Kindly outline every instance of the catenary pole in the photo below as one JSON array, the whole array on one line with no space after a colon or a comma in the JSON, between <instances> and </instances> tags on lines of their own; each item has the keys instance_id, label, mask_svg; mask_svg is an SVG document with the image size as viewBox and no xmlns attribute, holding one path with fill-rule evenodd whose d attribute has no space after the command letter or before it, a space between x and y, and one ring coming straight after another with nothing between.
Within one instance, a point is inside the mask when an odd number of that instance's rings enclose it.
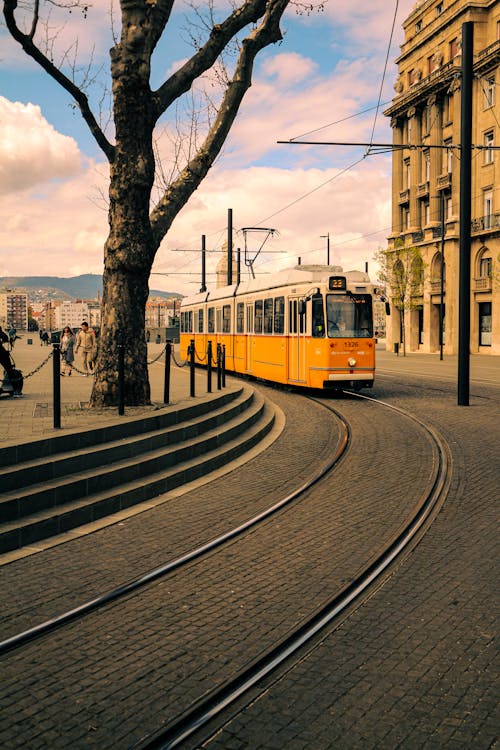
<instances>
[{"instance_id":1,"label":"catenary pole","mask_svg":"<svg viewBox=\"0 0 500 750\"><path fill-rule=\"evenodd\" d=\"M469 406L470 348L470 321L471 219L471 162L472 140L472 93L473 71L473 21L462 24L462 70L461 93L461 121L460 125L461 137L460 167L459 268L459 305L458 390L458 406Z\"/></svg>"}]
</instances>

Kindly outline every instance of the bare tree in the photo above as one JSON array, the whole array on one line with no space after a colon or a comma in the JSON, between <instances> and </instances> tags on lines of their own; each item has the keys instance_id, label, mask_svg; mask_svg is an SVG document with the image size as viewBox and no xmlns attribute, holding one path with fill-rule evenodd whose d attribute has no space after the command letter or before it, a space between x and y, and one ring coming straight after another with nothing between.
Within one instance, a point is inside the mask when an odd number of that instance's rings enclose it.
<instances>
[{"instance_id":1,"label":"bare tree","mask_svg":"<svg viewBox=\"0 0 500 750\"><path fill-rule=\"evenodd\" d=\"M110 69L112 84L114 143L109 140L92 110L85 89L80 87L55 64L46 35L40 34L42 7L53 5L86 11L86 7L78 1L25 0L18 8L18 0L3 0L4 17L10 34L34 60L72 96L91 132L107 158L110 168L109 205L108 209L109 233L104 249L102 320L95 380L91 401L95 407L117 403L117 345L123 340L125 355L125 398L128 405L148 404L150 400L145 334L145 307L148 295L148 282L156 252L176 216L203 180L223 146L251 80L254 61L259 51L281 39L280 20L290 0L249 0L234 6L224 20L212 24L203 42L196 31L196 52L155 90L150 87L151 58L171 18L174 0L120 0L121 31L110 51ZM155 173L154 129L160 117L191 89L198 78L217 68L226 50L236 44L237 57L227 80L215 115L202 141L158 197L155 192L156 206L151 204Z\"/></svg>"},{"instance_id":2,"label":"bare tree","mask_svg":"<svg viewBox=\"0 0 500 750\"><path fill-rule=\"evenodd\" d=\"M396 240L393 249L387 250L380 249L375 255L374 259L378 264L378 280L386 290L387 296L391 301L392 307L399 311L401 318L403 352L406 356L406 314L420 305L423 291L424 275L424 263L419 249L412 246L406 246L400 241Z\"/></svg>"}]
</instances>

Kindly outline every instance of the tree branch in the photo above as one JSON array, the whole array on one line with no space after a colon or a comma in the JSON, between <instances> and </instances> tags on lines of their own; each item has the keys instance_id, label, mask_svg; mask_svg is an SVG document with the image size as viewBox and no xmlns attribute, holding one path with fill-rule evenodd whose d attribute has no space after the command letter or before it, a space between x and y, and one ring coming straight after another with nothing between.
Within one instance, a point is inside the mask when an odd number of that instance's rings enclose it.
<instances>
[{"instance_id":1,"label":"tree branch","mask_svg":"<svg viewBox=\"0 0 500 750\"><path fill-rule=\"evenodd\" d=\"M259 51L270 44L282 39L279 23L289 0L269 0L265 14L258 28L253 31L243 41L233 78L225 93L216 118L206 137L205 141L194 158L190 160L178 177L165 192L163 196L151 213L150 220L157 247L170 227L177 213L201 183L221 150L238 111L242 100L246 92L250 87L254 60Z\"/></svg>"},{"instance_id":2,"label":"tree branch","mask_svg":"<svg viewBox=\"0 0 500 750\"><path fill-rule=\"evenodd\" d=\"M91 110L86 95L48 59L33 42L33 37L38 21L38 1L36 4L31 31L29 35L23 33L17 25L15 17L15 11L17 7L17 0L4 0L4 16L8 30L12 36L22 47L26 54L31 57L55 80L71 95L77 104L83 117L96 141L110 162L114 159L114 147L107 139L97 122Z\"/></svg>"},{"instance_id":3,"label":"tree branch","mask_svg":"<svg viewBox=\"0 0 500 750\"><path fill-rule=\"evenodd\" d=\"M173 101L189 90L194 80L203 73L210 69L230 40L246 26L252 23L256 23L266 10L266 0L248 0L243 5L235 10L223 23L214 26L206 43L177 71L155 92L157 120ZM275 5L272 1L269 5Z\"/></svg>"}]
</instances>

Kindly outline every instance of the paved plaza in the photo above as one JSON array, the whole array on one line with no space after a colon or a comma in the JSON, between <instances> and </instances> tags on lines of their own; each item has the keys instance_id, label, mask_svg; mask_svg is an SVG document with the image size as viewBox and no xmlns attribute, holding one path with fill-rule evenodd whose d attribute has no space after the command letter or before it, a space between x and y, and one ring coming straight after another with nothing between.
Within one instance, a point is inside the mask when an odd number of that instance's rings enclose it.
<instances>
[{"instance_id":1,"label":"paved plaza","mask_svg":"<svg viewBox=\"0 0 500 750\"><path fill-rule=\"evenodd\" d=\"M425 437L415 426L377 404L339 397L330 402L352 427L352 445L327 493L316 493L237 544L169 578L124 608L109 607L50 639L43 639L2 658L3 685L0 689L0 746L7 748L107 748L131 750L150 728L169 720L199 688L261 648L322 600L330 587L349 580L377 548L379 541L395 531L421 493L431 456ZM497 509L500 496L500 357L470 356L470 406L457 406L457 358L423 354L396 355L379 347L376 385L369 394L421 418L441 435L449 449L452 473L446 502L420 542L376 592L294 666L272 681L265 693L230 721L204 747L217 750L489 750L498 746L498 665L494 645L497 628ZM338 437L338 428L326 410L298 395L257 385L287 417L283 430L268 448L231 472L158 507L69 542L0 567L0 582L5 603L0 623L3 633L48 617L192 548L265 507L277 491L284 495L326 459ZM51 416L51 368L47 365L26 381L22 400L1 398L2 444L54 434ZM134 410L89 413L90 378L62 379L62 431L86 430L94 423L135 417ZM190 401L187 369L172 367L172 404L162 407L163 362L150 364L153 410ZM24 374L38 367L49 352L22 339L13 353ZM197 373L197 398L207 398L205 373ZM162 352L161 345L149 345L150 361ZM202 747L192 740L181 747Z\"/></svg>"}]
</instances>

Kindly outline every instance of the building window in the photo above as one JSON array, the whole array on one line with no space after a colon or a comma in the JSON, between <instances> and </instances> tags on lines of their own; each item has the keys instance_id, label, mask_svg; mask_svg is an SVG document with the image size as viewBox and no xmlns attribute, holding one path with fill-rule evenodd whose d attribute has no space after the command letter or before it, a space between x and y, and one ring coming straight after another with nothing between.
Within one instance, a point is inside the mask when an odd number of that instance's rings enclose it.
<instances>
[{"instance_id":1,"label":"building window","mask_svg":"<svg viewBox=\"0 0 500 750\"><path fill-rule=\"evenodd\" d=\"M458 39L454 38L449 44L450 60L453 60L459 53L459 48Z\"/></svg>"},{"instance_id":2,"label":"building window","mask_svg":"<svg viewBox=\"0 0 500 750\"><path fill-rule=\"evenodd\" d=\"M404 161L404 172L405 180L404 189L409 190L411 186L411 177L410 160L408 159Z\"/></svg>"},{"instance_id":3,"label":"building window","mask_svg":"<svg viewBox=\"0 0 500 750\"><path fill-rule=\"evenodd\" d=\"M442 14L443 10L443 2L441 2L437 4L436 9L436 16L438 16Z\"/></svg>"},{"instance_id":4,"label":"building window","mask_svg":"<svg viewBox=\"0 0 500 750\"><path fill-rule=\"evenodd\" d=\"M428 74L431 74L436 68L436 63L434 55L429 56L427 59Z\"/></svg>"},{"instance_id":5,"label":"building window","mask_svg":"<svg viewBox=\"0 0 500 750\"><path fill-rule=\"evenodd\" d=\"M413 69L408 72L408 85L411 86L416 82L416 79L415 70Z\"/></svg>"},{"instance_id":6,"label":"building window","mask_svg":"<svg viewBox=\"0 0 500 750\"><path fill-rule=\"evenodd\" d=\"M484 154L484 164L489 164L493 163L494 159L494 153L493 149L494 143L494 135L493 131L489 131L484 134L484 147L485 145Z\"/></svg>"},{"instance_id":7,"label":"building window","mask_svg":"<svg viewBox=\"0 0 500 750\"><path fill-rule=\"evenodd\" d=\"M484 197L483 201L484 209L484 229L490 229L492 225L493 203L493 193L491 189L487 189L489 190L484 191Z\"/></svg>"},{"instance_id":8,"label":"building window","mask_svg":"<svg viewBox=\"0 0 500 750\"><path fill-rule=\"evenodd\" d=\"M442 120L443 124L451 123L453 119L453 94L447 94L443 97L442 104Z\"/></svg>"},{"instance_id":9,"label":"building window","mask_svg":"<svg viewBox=\"0 0 500 750\"><path fill-rule=\"evenodd\" d=\"M419 33L422 29L422 20L420 20L416 22L415 27L415 33Z\"/></svg>"},{"instance_id":10,"label":"building window","mask_svg":"<svg viewBox=\"0 0 500 750\"><path fill-rule=\"evenodd\" d=\"M423 200L425 201L421 201L421 222L422 226L427 226L430 222L430 204L428 200Z\"/></svg>"},{"instance_id":11,"label":"building window","mask_svg":"<svg viewBox=\"0 0 500 750\"><path fill-rule=\"evenodd\" d=\"M445 215L448 220L452 218L453 214L452 197L448 195L445 199Z\"/></svg>"},{"instance_id":12,"label":"building window","mask_svg":"<svg viewBox=\"0 0 500 750\"><path fill-rule=\"evenodd\" d=\"M452 143L451 139L444 140L445 149L443 149L443 171L446 175L446 173L451 174L452 170L453 158L453 153L451 147Z\"/></svg>"},{"instance_id":13,"label":"building window","mask_svg":"<svg viewBox=\"0 0 500 750\"><path fill-rule=\"evenodd\" d=\"M495 102L495 75L487 78L484 82L482 81L483 86L484 98L484 108L489 108L493 106Z\"/></svg>"},{"instance_id":14,"label":"building window","mask_svg":"<svg viewBox=\"0 0 500 750\"><path fill-rule=\"evenodd\" d=\"M423 163L422 178L424 182L430 182L430 171L431 167L430 158L430 151L423 151Z\"/></svg>"},{"instance_id":15,"label":"building window","mask_svg":"<svg viewBox=\"0 0 500 750\"><path fill-rule=\"evenodd\" d=\"M479 346L491 346L492 320L492 302L479 303Z\"/></svg>"},{"instance_id":16,"label":"building window","mask_svg":"<svg viewBox=\"0 0 500 750\"><path fill-rule=\"evenodd\" d=\"M479 274L480 278L491 278L492 274L492 257L481 257L480 263Z\"/></svg>"}]
</instances>

